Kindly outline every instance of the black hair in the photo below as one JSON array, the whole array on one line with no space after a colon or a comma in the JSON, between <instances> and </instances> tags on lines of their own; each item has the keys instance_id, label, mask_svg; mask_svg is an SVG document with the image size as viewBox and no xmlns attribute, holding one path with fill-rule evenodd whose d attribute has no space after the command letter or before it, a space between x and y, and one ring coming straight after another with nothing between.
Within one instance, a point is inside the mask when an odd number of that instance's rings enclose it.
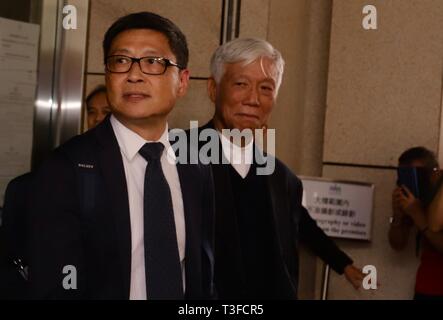
<instances>
[{"instance_id":1,"label":"black hair","mask_svg":"<svg viewBox=\"0 0 443 320\"><path fill-rule=\"evenodd\" d=\"M107 90L105 85L101 84L102 85L98 85L95 89L90 92L86 98L85 103L86 101L86 105L89 109L90 102L94 96L95 96L100 93L105 93L106 95Z\"/></svg>"},{"instance_id":2,"label":"black hair","mask_svg":"<svg viewBox=\"0 0 443 320\"><path fill-rule=\"evenodd\" d=\"M410 165L414 160L420 160L424 161L426 167L430 168L434 168L439 167L437 158L435 154L431 151L421 146L408 149L401 154L398 160L399 164L406 166Z\"/></svg>"},{"instance_id":3,"label":"black hair","mask_svg":"<svg viewBox=\"0 0 443 320\"><path fill-rule=\"evenodd\" d=\"M103 47L104 61L106 61L113 39L121 32L132 29L149 29L157 31L165 35L167 39L172 52L175 56L177 60L176 63L182 68L186 68L188 63L188 57L189 55L186 37L176 25L168 19L151 12L139 12L124 16L120 18L112 24L105 34L103 42Z\"/></svg>"}]
</instances>

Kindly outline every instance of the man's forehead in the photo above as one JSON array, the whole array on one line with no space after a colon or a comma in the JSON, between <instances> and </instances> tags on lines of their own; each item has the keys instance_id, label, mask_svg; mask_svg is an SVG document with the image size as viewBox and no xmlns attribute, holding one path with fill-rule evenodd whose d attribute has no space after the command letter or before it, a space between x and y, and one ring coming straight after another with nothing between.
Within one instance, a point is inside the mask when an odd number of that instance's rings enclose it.
<instances>
[{"instance_id":1,"label":"man's forehead","mask_svg":"<svg viewBox=\"0 0 443 320\"><path fill-rule=\"evenodd\" d=\"M112 53L115 54L121 54L125 55L126 54L132 54L135 50L131 48L122 46L123 47L116 47L111 50ZM143 54L148 55L157 55L161 53L158 49L150 47L147 47L142 50Z\"/></svg>"},{"instance_id":2,"label":"man's forehead","mask_svg":"<svg viewBox=\"0 0 443 320\"><path fill-rule=\"evenodd\" d=\"M268 57L264 56L256 59L252 61L245 60L234 63L227 64L225 67L228 66L229 70L231 71L232 75L240 76L242 75L247 76L249 72L256 72L265 78L262 80L267 80L277 82L277 69L274 61Z\"/></svg>"},{"instance_id":3,"label":"man's forehead","mask_svg":"<svg viewBox=\"0 0 443 320\"><path fill-rule=\"evenodd\" d=\"M160 49L159 47L164 50L171 50L169 42L166 36L161 32L155 30L149 29L129 29L123 31L116 35L112 41L110 49L113 51L131 51L134 47L145 46L150 50L154 51Z\"/></svg>"}]
</instances>

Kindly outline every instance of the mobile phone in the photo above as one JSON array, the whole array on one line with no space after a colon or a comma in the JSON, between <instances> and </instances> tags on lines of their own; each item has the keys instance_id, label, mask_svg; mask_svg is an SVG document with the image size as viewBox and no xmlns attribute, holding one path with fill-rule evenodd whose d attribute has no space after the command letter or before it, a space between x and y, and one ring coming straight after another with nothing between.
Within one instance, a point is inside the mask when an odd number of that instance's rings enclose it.
<instances>
[{"instance_id":1,"label":"mobile phone","mask_svg":"<svg viewBox=\"0 0 443 320\"><path fill-rule=\"evenodd\" d=\"M420 198L419 178L418 171L416 167L398 167L397 170L397 183L398 187L403 185L407 187L416 198Z\"/></svg>"}]
</instances>

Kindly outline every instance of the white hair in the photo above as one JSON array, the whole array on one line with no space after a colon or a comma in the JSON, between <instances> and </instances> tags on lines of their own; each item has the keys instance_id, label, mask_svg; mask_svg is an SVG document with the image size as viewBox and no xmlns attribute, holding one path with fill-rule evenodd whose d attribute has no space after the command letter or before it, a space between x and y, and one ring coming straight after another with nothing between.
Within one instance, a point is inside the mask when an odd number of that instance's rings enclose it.
<instances>
[{"instance_id":1,"label":"white hair","mask_svg":"<svg viewBox=\"0 0 443 320\"><path fill-rule=\"evenodd\" d=\"M254 38L237 38L218 47L211 58L210 67L211 74L217 84L219 84L225 72L225 64L243 62L245 66L259 59L265 57L271 58L276 74L276 94L281 84L285 63L280 52L276 49L268 42L262 39Z\"/></svg>"}]
</instances>

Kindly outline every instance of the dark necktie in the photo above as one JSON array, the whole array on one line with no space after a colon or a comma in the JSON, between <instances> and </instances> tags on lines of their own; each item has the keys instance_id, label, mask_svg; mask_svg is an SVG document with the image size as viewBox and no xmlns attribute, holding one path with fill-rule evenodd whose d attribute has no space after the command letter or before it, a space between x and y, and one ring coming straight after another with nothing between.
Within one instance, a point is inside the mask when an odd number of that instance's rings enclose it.
<instances>
[{"instance_id":1,"label":"dark necktie","mask_svg":"<svg viewBox=\"0 0 443 320\"><path fill-rule=\"evenodd\" d=\"M175 224L170 189L162 170L160 158L164 148L163 144L159 143L147 143L138 151L148 162L145 173L144 188L144 236L146 287L148 299L183 299L183 291L182 276L177 241Z\"/></svg>"}]
</instances>

